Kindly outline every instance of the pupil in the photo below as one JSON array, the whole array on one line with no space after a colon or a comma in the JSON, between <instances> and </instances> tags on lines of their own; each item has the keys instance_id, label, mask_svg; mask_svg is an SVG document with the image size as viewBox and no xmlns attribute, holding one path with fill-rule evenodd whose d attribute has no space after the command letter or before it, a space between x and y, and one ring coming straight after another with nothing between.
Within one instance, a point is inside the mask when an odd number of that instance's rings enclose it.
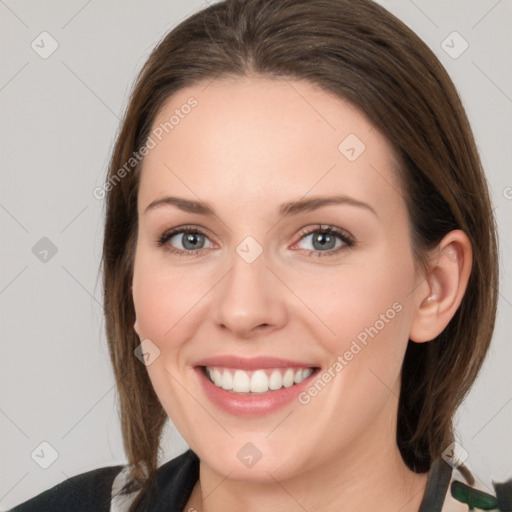
<instances>
[{"instance_id":1,"label":"pupil","mask_svg":"<svg viewBox=\"0 0 512 512\"><path fill-rule=\"evenodd\" d=\"M318 236L314 238L314 241L319 243L320 244L320 248L326 248L325 246L334 240L333 236L327 233L322 233L317 235ZM333 247L329 247L327 248L331 248Z\"/></svg>"},{"instance_id":2,"label":"pupil","mask_svg":"<svg viewBox=\"0 0 512 512\"><path fill-rule=\"evenodd\" d=\"M198 246L196 245L198 241L198 237L202 236L202 235L195 233L189 233L185 235L183 244L186 249L190 249L194 250L198 248ZM190 244L192 245L187 245Z\"/></svg>"}]
</instances>

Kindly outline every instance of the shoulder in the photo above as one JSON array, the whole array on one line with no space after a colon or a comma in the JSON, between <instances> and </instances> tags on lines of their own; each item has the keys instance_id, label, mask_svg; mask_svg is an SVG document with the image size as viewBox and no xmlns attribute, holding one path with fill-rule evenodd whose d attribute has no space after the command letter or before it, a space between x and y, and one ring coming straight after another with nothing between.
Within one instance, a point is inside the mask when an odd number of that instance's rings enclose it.
<instances>
[{"instance_id":1,"label":"shoulder","mask_svg":"<svg viewBox=\"0 0 512 512\"><path fill-rule=\"evenodd\" d=\"M109 512L110 506L112 484L116 476L123 469L122 465L99 468L79 474L68 479L26 501L10 510L9 512L66 512L70 511L77 512Z\"/></svg>"},{"instance_id":2,"label":"shoulder","mask_svg":"<svg viewBox=\"0 0 512 512\"><path fill-rule=\"evenodd\" d=\"M155 511L166 510L183 510L186 504L199 475L199 457L189 448L188 450L165 463L157 469L156 476L151 487L143 497L138 509ZM130 506L141 490L130 478L130 466L125 466L115 479L112 486L112 502L110 512L127 512Z\"/></svg>"},{"instance_id":3,"label":"shoulder","mask_svg":"<svg viewBox=\"0 0 512 512\"><path fill-rule=\"evenodd\" d=\"M126 512L138 493L137 487L130 479L131 465L118 465L100 468L79 474L66 480L11 509L7 512ZM189 449L180 455L167 462L158 468L151 493L143 497L143 505L149 510L153 510L156 503L160 506L167 506L166 510L178 510L183 508L197 480L199 471L199 460L196 454Z\"/></svg>"}]
</instances>

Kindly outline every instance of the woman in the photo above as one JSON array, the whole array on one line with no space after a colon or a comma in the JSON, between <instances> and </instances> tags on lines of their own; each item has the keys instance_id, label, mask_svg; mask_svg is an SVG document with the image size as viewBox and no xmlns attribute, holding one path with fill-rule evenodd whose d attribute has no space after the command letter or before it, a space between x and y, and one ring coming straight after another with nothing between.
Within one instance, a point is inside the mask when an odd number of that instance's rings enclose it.
<instances>
[{"instance_id":1,"label":"woman","mask_svg":"<svg viewBox=\"0 0 512 512\"><path fill-rule=\"evenodd\" d=\"M176 27L154 50L138 78L115 146L105 187L107 206L103 256L105 313L109 346L119 394L123 437L129 463L77 476L13 510L53 509L130 511L329 510L434 511L478 508L508 510L503 487L496 487L496 497L475 490L473 477L454 455L453 415L482 366L493 332L498 290L496 234L486 183L467 118L451 80L427 46L395 17L370 0L226 0L195 14ZM157 469L160 435L169 416L191 449Z\"/></svg>"}]
</instances>

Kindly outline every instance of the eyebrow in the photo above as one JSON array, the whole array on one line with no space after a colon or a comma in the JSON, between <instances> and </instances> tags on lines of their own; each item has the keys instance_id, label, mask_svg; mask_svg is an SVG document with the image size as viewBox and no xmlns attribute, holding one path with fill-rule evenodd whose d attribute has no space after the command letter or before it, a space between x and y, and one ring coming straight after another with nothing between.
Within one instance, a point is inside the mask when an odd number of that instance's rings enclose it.
<instances>
[{"instance_id":1,"label":"eyebrow","mask_svg":"<svg viewBox=\"0 0 512 512\"><path fill-rule=\"evenodd\" d=\"M279 207L279 214L284 217L290 216L312 211L330 205L346 205L358 207L365 209L371 212L376 216L378 216L375 210L368 204L348 196L339 195L335 196L320 196L283 203ZM163 198L155 200L148 205L146 211L165 206L174 206L186 212L209 216L215 216L214 210L208 203L172 196L168 196Z\"/></svg>"}]
</instances>

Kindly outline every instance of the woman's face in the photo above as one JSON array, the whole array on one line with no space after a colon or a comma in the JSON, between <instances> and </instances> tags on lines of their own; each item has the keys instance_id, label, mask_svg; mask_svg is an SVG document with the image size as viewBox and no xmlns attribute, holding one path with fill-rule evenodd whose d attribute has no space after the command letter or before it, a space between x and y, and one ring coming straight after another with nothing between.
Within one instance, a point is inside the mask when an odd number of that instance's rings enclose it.
<instances>
[{"instance_id":1,"label":"woman's face","mask_svg":"<svg viewBox=\"0 0 512 512\"><path fill-rule=\"evenodd\" d=\"M396 422L401 366L418 297L418 282L411 250L407 210L397 182L396 166L390 146L376 128L348 103L307 82L250 78L212 81L183 89L170 98L154 121L151 148L144 161L138 199L138 235L134 267L133 296L137 316L135 328L148 355L147 371L163 407L188 444L211 469L232 478L257 480L282 479L344 460L365 464L396 449Z\"/></svg>"}]
</instances>

